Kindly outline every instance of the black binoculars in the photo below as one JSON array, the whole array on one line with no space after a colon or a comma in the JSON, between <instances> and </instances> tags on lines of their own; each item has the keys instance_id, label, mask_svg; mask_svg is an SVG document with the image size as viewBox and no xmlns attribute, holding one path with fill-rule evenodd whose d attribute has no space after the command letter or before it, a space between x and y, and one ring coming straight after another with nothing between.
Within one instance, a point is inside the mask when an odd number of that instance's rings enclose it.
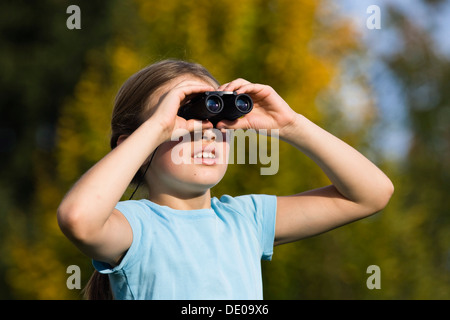
<instances>
[{"instance_id":1,"label":"black binoculars","mask_svg":"<svg viewBox=\"0 0 450 320\"><path fill-rule=\"evenodd\" d=\"M250 112L253 107L253 102L250 96L246 94L237 94L236 92L218 91L213 91L209 92L205 92L194 97L180 108L178 112L178 116L185 118L186 120L193 119L204 120L208 119L214 126L221 120L234 120Z\"/></svg>"}]
</instances>

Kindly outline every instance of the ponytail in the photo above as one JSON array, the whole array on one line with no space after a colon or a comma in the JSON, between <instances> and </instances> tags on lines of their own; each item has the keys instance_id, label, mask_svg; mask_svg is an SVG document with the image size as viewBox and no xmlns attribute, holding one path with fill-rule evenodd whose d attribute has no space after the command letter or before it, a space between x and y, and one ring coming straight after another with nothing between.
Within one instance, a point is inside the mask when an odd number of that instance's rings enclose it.
<instances>
[{"instance_id":1,"label":"ponytail","mask_svg":"<svg viewBox=\"0 0 450 320\"><path fill-rule=\"evenodd\" d=\"M110 284L108 275L102 274L96 270L95 270L85 287L83 291L85 299L90 300L112 300L114 299Z\"/></svg>"}]
</instances>

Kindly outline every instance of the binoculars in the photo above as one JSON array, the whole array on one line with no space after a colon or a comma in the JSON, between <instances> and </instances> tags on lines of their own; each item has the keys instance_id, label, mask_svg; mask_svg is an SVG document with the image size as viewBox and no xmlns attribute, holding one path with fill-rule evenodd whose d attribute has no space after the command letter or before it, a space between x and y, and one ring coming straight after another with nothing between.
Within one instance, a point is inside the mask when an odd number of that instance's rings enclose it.
<instances>
[{"instance_id":1,"label":"binoculars","mask_svg":"<svg viewBox=\"0 0 450 320\"><path fill-rule=\"evenodd\" d=\"M194 97L180 108L178 112L178 116L185 118L186 120L193 119L204 120L208 119L214 126L221 120L234 120L250 112L254 106L251 97L246 94L237 94L236 92L218 91L212 91L210 92L205 92Z\"/></svg>"}]
</instances>

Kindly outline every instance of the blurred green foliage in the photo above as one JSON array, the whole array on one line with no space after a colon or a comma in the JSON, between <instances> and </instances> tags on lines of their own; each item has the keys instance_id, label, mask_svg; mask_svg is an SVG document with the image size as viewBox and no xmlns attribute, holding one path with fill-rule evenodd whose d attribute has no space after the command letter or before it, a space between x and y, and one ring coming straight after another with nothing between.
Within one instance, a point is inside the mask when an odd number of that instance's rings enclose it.
<instances>
[{"instance_id":1,"label":"blurred green foliage","mask_svg":"<svg viewBox=\"0 0 450 320\"><path fill-rule=\"evenodd\" d=\"M61 233L56 222L56 209L65 193L84 172L109 151L109 123L114 95L125 79L144 66L163 58L180 58L202 63L223 83L238 77L273 86L294 109L368 154L378 154L369 133L379 120L373 91L363 73L355 80L369 98L364 102L357 127L338 112L344 102L337 98L346 71L341 62L350 55L363 58L365 50L351 24L337 15L330 1L286 0L207 1L155 0L70 2L45 0L40 2L10 1L0 3L0 74L1 94L0 145L2 172L0 179L0 298L21 299L81 299L80 291L66 288L67 266L75 264L81 267L84 284L93 270L89 261ZM397 189L392 201L382 213L315 237L276 248L272 262L263 264L265 299L450 299L449 181L450 121L448 84L450 75L449 58L435 53L428 34L392 8L389 12L390 27L399 30L405 44L402 50L382 59L395 76L406 100L412 143L408 156L398 161L373 157L393 181ZM231 165L223 181L212 190L213 195L256 193L286 195L322 186L330 182L313 162L290 146L280 141L280 170L275 176L260 176L260 165ZM82 30L68 30L66 9L72 3L81 7ZM381 290L366 288L367 267L374 264L381 267ZM430 92L430 99L417 99L419 90Z\"/></svg>"}]
</instances>

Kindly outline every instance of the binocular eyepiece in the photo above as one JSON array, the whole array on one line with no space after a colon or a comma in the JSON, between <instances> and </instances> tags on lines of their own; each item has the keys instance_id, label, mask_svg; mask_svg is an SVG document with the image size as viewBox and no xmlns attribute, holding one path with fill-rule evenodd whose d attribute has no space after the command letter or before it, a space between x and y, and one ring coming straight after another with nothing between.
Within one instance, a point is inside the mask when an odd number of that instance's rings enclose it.
<instances>
[{"instance_id":1,"label":"binocular eyepiece","mask_svg":"<svg viewBox=\"0 0 450 320\"><path fill-rule=\"evenodd\" d=\"M204 120L208 119L214 126L221 120L234 120L250 112L253 107L253 102L250 96L246 94L237 94L236 92L218 91L213 91L209 92L206 92L196 96L179 108L178 115L184 118L187 120L192 119Z\"/></svg>"}]
</instances>

